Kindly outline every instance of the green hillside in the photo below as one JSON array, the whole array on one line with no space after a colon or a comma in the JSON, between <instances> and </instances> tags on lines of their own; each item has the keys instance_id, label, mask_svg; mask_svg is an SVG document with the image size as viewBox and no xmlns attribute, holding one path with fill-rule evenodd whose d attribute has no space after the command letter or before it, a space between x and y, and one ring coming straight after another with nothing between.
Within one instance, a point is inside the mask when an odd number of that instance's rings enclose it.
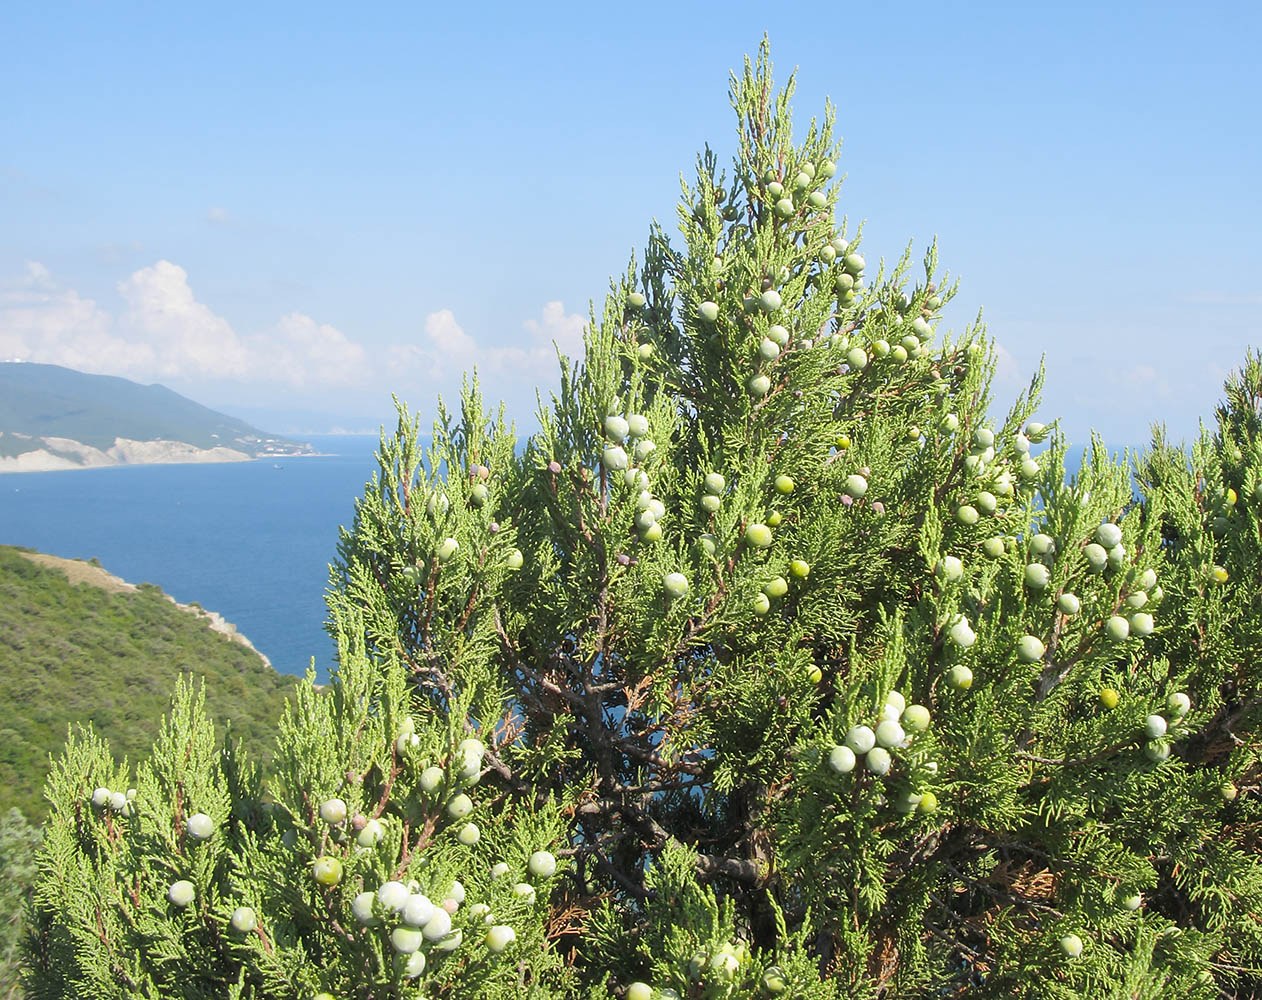
<instances>
[{"instance_id":1,"label":"green hillside","mask_svg":"<svg viewBox=\"0 0 1262 1000\"><path fill-rule=\"evenodd\" d=\"M91 722L110 742L117 756L134 762L148 754L178 674L187 673L206 681L206 707L220 728L229 720L253 759L265 762L270 756L285 697L297 679L275 672L256 652L210 629L203 620L171 603L156 586L142 584L135 591L111 584L105 573L93 573L91 564L66 560L33 561L19 549L0 545L0 702L6 709L0 720L0 816L12 805L38 823L46 812L41 794L50 752L61 750L70 722ZM72 583L67 574L97 581Z\"/></svg>"},{"instance_id":2,"label":"green hillside","mask_svg":"<svg viewBox=\"0 0 1262 1000\"><path fill-rule=\"evenodd\" d=\"M139 441L161 440L182 442L204 449L223 445L253 455L266 451L311 451L310 446L260 431L246 423L201 405L159 384L142 385L123 378L88 374L54 365L6 362L0 364L0 432L0 455L12 455L32 449L10 437L14 433L30 436L67 438L104 450L112 447L116 437Z\"/></svg>"}]
</instances>

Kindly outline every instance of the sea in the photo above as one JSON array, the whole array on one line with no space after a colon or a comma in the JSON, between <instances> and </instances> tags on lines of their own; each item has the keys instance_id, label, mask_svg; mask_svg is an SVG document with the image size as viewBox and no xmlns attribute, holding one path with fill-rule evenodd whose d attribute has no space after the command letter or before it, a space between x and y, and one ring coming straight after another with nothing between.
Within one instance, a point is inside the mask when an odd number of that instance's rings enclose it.
<instances>
[{"instance_id":1,"label":"sea","mask_svg":"<svg viewBox=\"0 0 1262 1000\"><path fill-rule=\"evenodd\" d=\"M153 583L182 603L196 602L232 622L279 671L302 676L313 662L319 683L327 680L333 660L333 644L324 629L329 564L335 559L339 525L351 526L356 503L375 469L379 436L304 436L322 455L234 463L130 466L40 473L0 473L0 543L24 546L67 558L97 558L106 570L132 583ZM1073 452L1066 461L1077 472Z\"/></svg>"},{"instance_id":2,"label":"sea","mask_svg":"<svg viewBox=\"0 0 1262 1000\"><path fill-rule=\"evenodd\" d=\"M236 463L131 466L49 472L0 474L0 543L24 546L66 558L98 559L106 570L130 582L155 584L182 603L196 602L234 624L279 672L302 675L314 661L319 682L327 681L335 650L324 628L329 564L335 559L339 525L351 526L357 499L376 468L377 435L304 436L322 455L272 458Z\"/></svg>"}]
</instances>

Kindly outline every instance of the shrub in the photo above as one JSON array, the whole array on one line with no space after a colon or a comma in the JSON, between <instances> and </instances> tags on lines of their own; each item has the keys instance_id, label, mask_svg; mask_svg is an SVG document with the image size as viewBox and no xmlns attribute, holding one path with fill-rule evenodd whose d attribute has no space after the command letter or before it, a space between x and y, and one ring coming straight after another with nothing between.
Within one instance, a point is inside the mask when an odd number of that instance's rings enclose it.
<instances>
[{"instance_id":1,"label":"shrub","mask_svg":"<svg viewBox=\"0 0 1262 1000\"><path fill-rule=\"evenodd\" d=\"M64 570L36 563L16 549L0 545L0 702L14 707L0 727L0 814L13 805L35 823L43 820L47 803L41 797L49 754L63 744L72 721L91 721L98 733L107 736L116 760L141 757L152 745L175 678L184 672L207 682L210 709L219 720L231 720L235 732L253 756L266 766L274 743L276 720L297 679L276 673L254 652L207 628L198 618L176 607L158 588L146 584L137 592L113 591L86 583L70 583Z\"/></svg>"},{"instance_id":2,"label":"shrub","mask_svg":"<svg viewBox=\"0 0 1262 1000\"><path fill-rule=\"evenodd\" d=\"M940 277L936 252L869 268L858 232L837 227L833 109L792 142L788 88L775 92L765 51L732 80L740 148L730 177L707 149L679 207L680 248L655 225L641 269L633 262L589 323L582 362L561 361L560 385L521 452L503 413L488 415L474 380L454 413L440 404L429 451L405 408L339 546L328 602L340 663L327 695L306 682L281 723L271 796L233 750L215 747L196 698L183 689L130 805L92 806L93 790L129 784L91 733L75 737L49 779L54 810L35 891L39 923L30 950L34 996L641 997L1209 997L1249 987L1262 962L1262 869L1257 858L1262 364L1252 356L1231 382L1216 425L1185 454L1158 435L1144 455L1117 461L1094 439L1076 474L1066 476L1067 441L1034 419L1041 374L1005 415L990 412L993 353L978 325L949 338L939 320L957 288ZM451 927L463 940L413 933L404 919L416 892L454 899ZM391 950L427 956L415 981ZM191 813L208 816L209 837L190 840ZM193 902L171 903L176 879L192 883ZM487 945L486 922L513 928Z\"/></svg>"},{"instance_id":3,"label":"shrub","mask_svg":"<svg viewBox=\"0 0 1262 1000\"><path fill-rule=\"evenodd\" d=\"M24 915L36 869L36 853L41 840L39 828L30 823L17 808L9 808L0 819L0 912L5 915L0 922L0 997L6 1000L19 995L19 949Z\"/></svg>"}]
</instances>

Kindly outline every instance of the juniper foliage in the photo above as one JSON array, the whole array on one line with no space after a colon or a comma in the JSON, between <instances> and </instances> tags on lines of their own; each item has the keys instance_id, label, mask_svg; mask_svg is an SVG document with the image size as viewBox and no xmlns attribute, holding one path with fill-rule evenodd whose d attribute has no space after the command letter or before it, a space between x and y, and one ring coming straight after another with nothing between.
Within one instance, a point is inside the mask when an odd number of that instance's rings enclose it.
<instances>
[{"instance_id":1,"label":"juniper foliage","mask_svg":"<svg viewBox=\"0 0 1262 1000\"><path fill-rule=\"evenodd\" d=\"M766 46L731 82L740 146L729 176L708 149L681 195L678 247L660 225L589 323L582 360L561 360L560 387L538 410L539 431L517 452L515 431L468 382L457 413L440 406L429 448L406 407L340 543L328 594L341 667L326 693L307 680L280 726L277 773L267 789L231 746L213 746L197 697L186 690L123 810L91 806L93 788L128 782L90 732L74 738L49 781L52 820L41 856L31 957L33 996L334 997L886 997L1210 998L1255 989L1262 966L1258 630L1262 556L1262 362L1252 355L1230 383L1216 422L1186 453L1158 432L1143 454L1114 456L1095 438L1072 476L1064 436L1034 421L1042 373L1003 415L992 412L993 349L979 323L950 337L940 319L957 287L939 270L936 249L869 270L858 233L836 223L834 109L793 140L788 86L775 90ZM442 899L459 879L467 896L452 918L463 939L434 935L421 975L407 980L389 942L403 927L383 888L361 924L352 905L393 878ZM489 948L481 905L517 935L502 953ZM167 899L175 878L193 881L197 900L182 910ZM188 830L193 809L209 814L216 833L194 844ZM340 861L338 885L313 880L317 857ZM350 827L320 818L330 799L345 800ZM242 905L258 918L247 934L231 930ZM539 850L561 859L528 873Z\"/></svg>"}]
</instances>

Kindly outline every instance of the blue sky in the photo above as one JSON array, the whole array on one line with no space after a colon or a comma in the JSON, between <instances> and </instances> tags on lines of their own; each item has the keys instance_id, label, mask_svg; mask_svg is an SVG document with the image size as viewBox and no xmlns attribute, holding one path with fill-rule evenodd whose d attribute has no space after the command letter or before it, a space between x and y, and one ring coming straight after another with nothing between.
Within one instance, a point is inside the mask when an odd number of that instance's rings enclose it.
<instances>
[{"instance_id":1,"label":"blue sky","mask_svg":"<svg viewBox=\"0 0 1262 1000\"><path fill-rule=\"evenodd\" d=\"M0 15L0 262L0 352L158 382L279 431L370 427L389 417L391 391L428 413L437 392L451 393L466 365L478 363L490 393L507 399L519 425L531 427L535 387L555 384L550 340L574 345L588 307L644 240L650 219L673 220L679 177L707 141L726 159L734 148L727 76L769 31L778 78L799 67L796 113L802 126L833 97L844 142L842 211L864 220L868 261L938 237L943 263L964 282L946 317L958 329L981 309L1004 353L1000 394L1010 396L1047 355L1046 407L1080 441L1094 425L1116 446L1143 442L1154 418L1186 437L1213 408L1223 378L1261 338L1262 274L1256 262L1262 230L1262 86L1256 71L1262 4L1157 4L648 4L325 5L5 4Z\"/></svg>"}]
</instances>

